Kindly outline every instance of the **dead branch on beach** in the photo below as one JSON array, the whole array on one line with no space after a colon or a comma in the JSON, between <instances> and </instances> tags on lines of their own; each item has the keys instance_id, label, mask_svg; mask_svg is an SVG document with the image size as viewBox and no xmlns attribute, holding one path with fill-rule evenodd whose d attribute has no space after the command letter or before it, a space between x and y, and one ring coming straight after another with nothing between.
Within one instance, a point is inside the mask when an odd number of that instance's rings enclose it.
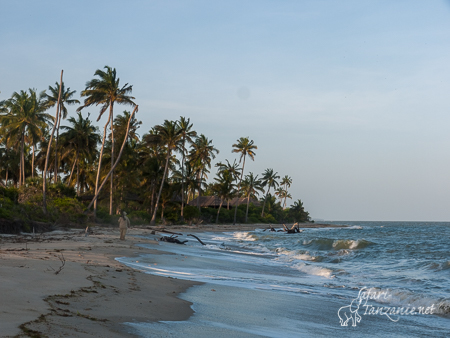
<instances>
[{"instance_id":1,"label":"dead branch on beach","mask_svg":"<svg viewBox=\"0 0 450 338\"><path fill-rule=\"evenodd\" d=\"M65 259L62 253L61 254L60 256L57 256L61 262L61 266L57 269L59 270L52 269L54 268L50 266L51 270L53 270L55 274L56 275L57 275L61 272L65 265L66 260Z\"/></svg>"},{"instance_id":2,"label":"dead branch on beach","mask_svg":"<svg viewBox=\"0 0 450 338\"><path fill-rule=\"evenodd\" d=\"M205 243L200 240L197 236L190 234L186 235L189 236L191 236L197 239L202 245L207 245Z\"/></svg>"}]
</instances>

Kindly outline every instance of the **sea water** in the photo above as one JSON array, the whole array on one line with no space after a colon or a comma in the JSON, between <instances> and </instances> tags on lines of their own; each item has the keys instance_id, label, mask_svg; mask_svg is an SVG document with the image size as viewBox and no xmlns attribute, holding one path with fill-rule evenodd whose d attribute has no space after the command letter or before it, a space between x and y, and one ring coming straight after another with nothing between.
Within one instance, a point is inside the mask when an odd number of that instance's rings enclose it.
<instances>
[{"instance_id":1,"label":"sea water","mask_svg":"<svg viewBox=\"0 0 450 338\"><path fill-rule=\"evenodd\" d=\"M117 258L121 262L144 272L168 277L200 281L206 284L191 288L180 297L192 302L195 314L186 322L128 323L142 337L164 337L173 336L194 337L261 337L328 336L332 335L347 336L419 336L450 337L450 262L449 251L450 223L398 222L341 222L346 227L332 228L307 228L302 233L290 234L260 230L197 234L206 245L201 245L194 237L179 236L180 240L189 240L185 245L161 242L160 250L171 254L143 255L137 258Z\"/></svg>"}]
</instances>

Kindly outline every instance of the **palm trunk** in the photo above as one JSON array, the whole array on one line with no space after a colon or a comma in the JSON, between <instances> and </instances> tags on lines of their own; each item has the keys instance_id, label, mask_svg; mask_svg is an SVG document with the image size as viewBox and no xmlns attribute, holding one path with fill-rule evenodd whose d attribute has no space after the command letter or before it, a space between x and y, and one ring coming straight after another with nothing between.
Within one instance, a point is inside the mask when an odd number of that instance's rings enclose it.
<instances>
[{"instance_id":1,"label":"palm trunk","mask_svg":"<svg viewBox=\"0 0 450 338\"><path fill-rule=\"evenodd\" d=\"M198 181L199 182L198 185L198 190L197 207L199 211L200 209L200 202L199 204L201 193L201 185L203 172L202 170L199 178Z\"/></svg>"},{"instance_id":2,"label":"palm trunk","mask_svg":"<svg viewBox=\"0 0 450 338\"><path fill-rule=\"evenodd\" d=\"M159 201L162 191L165 179L166 173L168 168L168 164L170 156L170 149L168 149L168 152L166 158L166 162L162 180L158 195L156 201L155 208L153 212L152 218L150 224L151 225L155 225L156 219L156 215L158 207Z\"/></svg>"},{"instance_id":3,"label":"palm trunk","mask_svg":"<svg viewBox=\"0 0 450 338\"><path fill-rule=\"evenodd\" d=\"M184 178L184 171L185 153L185 135L183 138L183 147L182 168L182 180L181 199L181 222L184 222Z\"/></svg>"},{"instance_id":4,"label":"palm trunk","mask_svg":"<svg viewBox=\"0 0 450 338\"><path fill-rule=\"evenodd\" d=\"M241 184L244 172L245 162L245 155L244 157L242 171L240 180L238 186L238 191L237 189L238 195L237 200L235 208L234 218L233 225L237 224L236 223L237 211L239 199L240 186Z\"/></svg>"},{"instance_id":5,"label":"palm trunk","mask_svg":"<svg viewBox=\"0 0 450 338\"><path fill-rule=\"evenodd\" d=\"M76 178L77 192L77 196L80 196L80 190L79 175L79 162L77 157L77 169Z\"/></svg>"},{"instance_id":6,"label":"palm trunk","mask_svg":"<svg viewBox=\"0 0 450 338\"><path fill-rule=\"evenodd\" d=\"M32 178L34 178L34 170L35 154L35 146L33 143L32 148Z\"/></svg>"},{"instance_id":7,"label":"palm trunk","mask_svg":"<svg viewBox=\"0 0 450 338\"><path fill-rule=\"evenodd\" d=\"M52 133L51 133L47 150L46 158L43 175L43 208L44 214L47 214L46 201L46 177L49 159L52 141L56 125L58 121L59 104L60 102L61 97L62 81L63 75L63 71L62 69L61 74L59 92L58 97L56 113L55 119L55 123L52 129Z\"/></svg>"},{"instance_id":8,"label":"palm trunk","mask_svg":"<svg viewBox=\"0 0 450 338\"><path fill-rule=\"evenodd\" d=\"M21 146L21 151L20 160L21 164L20 166L22 182L21 183L23 186L25 183L25 171L24 150L24 135L22 135ZM19 185L20 187L20 182Z\"/></svg>"},{"instance_id":9,"label":"palm trunk","mask_svg":"<svg viewBox=\"0 0 450 338\"><path fill-rule=\"evenodd\" d=\"M111 102L110 107L111 128L111 168L112 168L114 161L114 143L115 145L114 136L113 116L113 102ZM110 192L110 209L109 214L112 215L113 209L113 184L114 172L111 173Z\"/></svg>"},{"instance_id":10,"label":"palm trunk","mask_svg":"<svg viewBox=\"0 0 450 338\"><path fill-rule=\"evenodd\" d=\"M61 107L59 110L58 120L58 124L56 129L57 135L56 139L55 140L55 156L54 173L54 183L56 184L58 180L57 178L58 170L58 148L59 132L61 116Z\"/></svg>"},{"instance_id":11,"label":"palm trunk","mask_svg":"<svg viewBox=\"0 0 450 338\"><path fill-rule=\"evenodd\" d=\"M98 194L99 188L98 190L100 174L101 169L101 165L104 147L106 136L107 127L110 122L110 118L108 118L108 120L106 124L105 124L103 137L102 141L102 145L99 157L99 161L96 179L95 191L94 204L94 217L96 217L97 207L97 202Z\"/></svg>"},{"instance_id":12,"label":"palm trunk","mask_svg":"<svg viewBox=\"0 0 450 338\"><path fill-rule=\"evenodd\" d=\"M71 173L69 177L67 185L68 187L70 186L70 182L71 182L75 166L77 162L78 156L78 148L77 150L76 157L75 157L73 165L71 169Z\"/></svg>"},{"instance_id":13,"label":"palm trunk","mask_svg":"<svg viewBox=\"0 0 450 338\"><path fill-rule=\"evenodd\" d=\"M265 206L267 199L270 189L270 185L269 187L266 194L264 201L262 210L261 217L264 217L264 212Z\"/></svg>"},{"instance_id":14,"label":"palm trunk","mask_svg":"<svg viewBox=\"0 0 450 338\"><path fill-rule=\"evenodd\" d=\"M223 203L223 199L221 197L221 202L219 206L218 212L216 218L216 224L218 224L219 216L220 211Z\"/></svg>"},{"instance_id":15,"label":"palm trunk","mask_svg":"<svg viewBox=\"0 0 450 338\"><path fill-rule=\"evenodd\" d=\"M248 219L248 214L249 204L250 194L247 198L247 206L246 210L245 223L247 223Z\"/></svg>"}]
</instances>

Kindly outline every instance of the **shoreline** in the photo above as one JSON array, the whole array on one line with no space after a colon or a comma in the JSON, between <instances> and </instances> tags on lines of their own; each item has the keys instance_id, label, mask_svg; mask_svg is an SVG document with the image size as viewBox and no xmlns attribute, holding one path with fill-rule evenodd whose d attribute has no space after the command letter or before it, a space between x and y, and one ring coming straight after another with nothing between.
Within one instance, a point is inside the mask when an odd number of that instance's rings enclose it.
<instances>
[{"instance_id":1,"label":"shoreline","mask_svg":"<svg viewBox=\"0 0 450 338\"><path fill-rule=\"evenodd\" d=\"M118 257L136 257L143 253L160 255L162 251L157 249L159 242L141 237L154 231L164 236L163 229L174 232L245 231L268 228L267 224L238 225L210 225L157 227L137 226L128 231L126 241L119 241L119 228L96 226L86 238L83 230L75 229L62 231L58 230L34 236L25 234L19 235L0 234L0 274L4 276L0 288L2 294L0 331L4 337L24 337L32 333L53 336L83 337L92 335L110 337L136 337L133 328L123 323L135 323L165 321L185 321L194 313L190 302L181 299L176 296L184 292L191 286L204 284L199 282L147 274L129 267L117 261ZM331 225L309 223L302 227L336 227ZM136 245L144 243L154 245L155 249L148 249Z\"/></svg>"}]
</instances>

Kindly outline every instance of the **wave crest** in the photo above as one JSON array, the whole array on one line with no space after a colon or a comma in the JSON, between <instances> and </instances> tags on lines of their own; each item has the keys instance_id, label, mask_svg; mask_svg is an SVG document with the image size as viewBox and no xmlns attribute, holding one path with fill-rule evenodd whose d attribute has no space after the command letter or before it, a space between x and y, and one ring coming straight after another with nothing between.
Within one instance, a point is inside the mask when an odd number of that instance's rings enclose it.
<instances>
[{"instance_id":1,"label":"wave crest","mask_svg":"<svg viewBox=\"0 0 450 338\"><path fill-rule=\"evenodd\" d=\"M344 249L355 250L362 249L375 244L373 242L362 239L357 240L343 239L336 240L332 239L321 238L317 239L307 240L303 241L303 245L309 247L313 248L317 250L340 250Z\"/></svg>"}]
</instances>

